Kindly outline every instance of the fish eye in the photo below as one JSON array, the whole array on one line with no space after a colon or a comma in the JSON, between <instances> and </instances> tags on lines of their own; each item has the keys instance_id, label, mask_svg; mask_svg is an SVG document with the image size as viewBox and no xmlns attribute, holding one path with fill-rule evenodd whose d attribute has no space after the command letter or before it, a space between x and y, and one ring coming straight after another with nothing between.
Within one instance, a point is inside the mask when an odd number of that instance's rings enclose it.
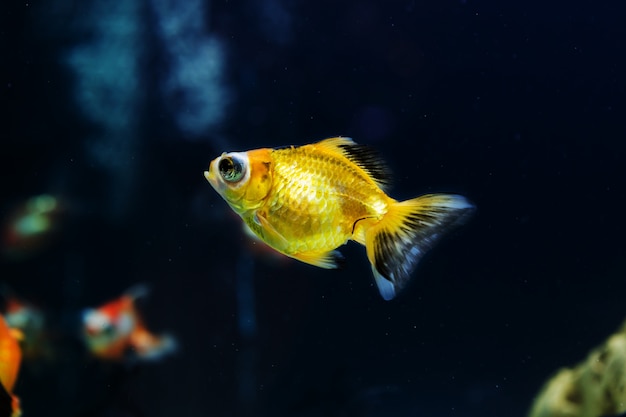
<instances>
[{"instance_id":1,"label":"fish eye","mask_svg":"<svg viewBox=\"0 0 626 417\"><path fill-rule=\"evenodd\" d=\"M243 177L244 171L244 166L242 162L238 159L234 157L230 156L225 156L219 161L218 168L223 179L228 182L238 182Z\"/></svg>"}]
</instances>

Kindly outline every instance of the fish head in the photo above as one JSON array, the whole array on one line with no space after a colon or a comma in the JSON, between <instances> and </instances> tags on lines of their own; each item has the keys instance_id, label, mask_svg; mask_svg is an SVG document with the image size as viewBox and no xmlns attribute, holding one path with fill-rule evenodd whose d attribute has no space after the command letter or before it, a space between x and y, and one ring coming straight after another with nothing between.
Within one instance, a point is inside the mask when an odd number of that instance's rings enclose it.
<instances>
[{"instance_id":1,"label":"fish head","mask_svg":"<svg viewBox=\"0 0 626 417\"><path fill-rule=\"evenodd\" d=\"M230 206L239 214L258 208L270 191L272 182L271 165L269 150L261 149L253 151L224 153L210 163L209 170L204 172L205 178Z\"/></svg>"}]
</instances>

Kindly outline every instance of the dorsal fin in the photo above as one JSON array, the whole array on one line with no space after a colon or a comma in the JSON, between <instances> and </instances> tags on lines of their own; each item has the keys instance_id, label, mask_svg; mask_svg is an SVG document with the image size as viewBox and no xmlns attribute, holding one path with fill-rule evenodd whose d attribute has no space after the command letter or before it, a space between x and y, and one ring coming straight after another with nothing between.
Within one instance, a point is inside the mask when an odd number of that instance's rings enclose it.
<instances>
[{"instance_id":1,"label":"dorsal fin","mask_svg":"<svg viewBox=\"0 0 626 417\"><path fill-rule=\"evenodd\" d=\"M390 182L390 171L378 154L374 149L368 146L355 143L351 138L345 137L332 137L313 144L316 148L325 150L330 152L339 153L365 171L379 187L384 188L388 186Z\"/></svg>"}]
</instances>

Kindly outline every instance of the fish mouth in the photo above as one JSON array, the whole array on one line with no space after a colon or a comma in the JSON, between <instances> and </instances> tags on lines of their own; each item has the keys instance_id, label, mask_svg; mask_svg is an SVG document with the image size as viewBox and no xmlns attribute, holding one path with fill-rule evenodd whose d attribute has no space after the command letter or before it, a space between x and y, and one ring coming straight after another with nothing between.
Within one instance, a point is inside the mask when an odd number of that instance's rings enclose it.
<instances>
[{"instance_id":1,"label":"fish mouth","mask_svg":"<svg viewBox=\"0 0 626 417\"><path fill-rule=\"evenodd\" d=\"M204 176L214 189L218 190L218 180L215 174L215 170L213 165L215 165L215 161L213 161L210 165L208 170L204 171Z\"/></svg>"}]
</instances>

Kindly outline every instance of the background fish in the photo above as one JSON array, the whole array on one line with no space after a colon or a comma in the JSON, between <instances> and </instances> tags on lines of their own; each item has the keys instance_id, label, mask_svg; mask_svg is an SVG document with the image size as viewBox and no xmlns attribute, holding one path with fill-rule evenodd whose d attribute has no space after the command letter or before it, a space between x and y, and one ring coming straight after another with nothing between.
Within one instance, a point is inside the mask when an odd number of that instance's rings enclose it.
<instances>
[{"instance_id":1,"label":"background fish","mask_svg":"<svg viewBox=\"0 0 626 417\"><path fill-rule=\"evenodd\" d=\"M123 360L129 352L140 359L159 359L163 356L173 352L176 348L176 341L171 335L156 336L147 329L135 305L136 298L146 295L149 289L142 285L138 285L128 290L121 296L94 309L88 309L83 312L83 338L88 349L92 355L98 358L117 361Z\"/></svg>"},{"instance_id":2,"label":"background fish","mask_svg":"<svg viewBox=\"0 0 626 417\"><path fill-rule=\"evenodd\" d=\"M336 137L309 145L276 149L267 148L242 152L225 153L213 160L204 175L213 187L243 219L253 232L277 251L306 263L325 268L336 268L341 255L335 249L352 239L366 246L366 250L379 291L385 300L392 299L406 284L420 259L447 230L463 221L474 208L463 196L447 194L431 194L405 201L396 201L384 192L389 179L387 168L370 148L357 144L348 138Z\"/></svg>"}]
</instances>

